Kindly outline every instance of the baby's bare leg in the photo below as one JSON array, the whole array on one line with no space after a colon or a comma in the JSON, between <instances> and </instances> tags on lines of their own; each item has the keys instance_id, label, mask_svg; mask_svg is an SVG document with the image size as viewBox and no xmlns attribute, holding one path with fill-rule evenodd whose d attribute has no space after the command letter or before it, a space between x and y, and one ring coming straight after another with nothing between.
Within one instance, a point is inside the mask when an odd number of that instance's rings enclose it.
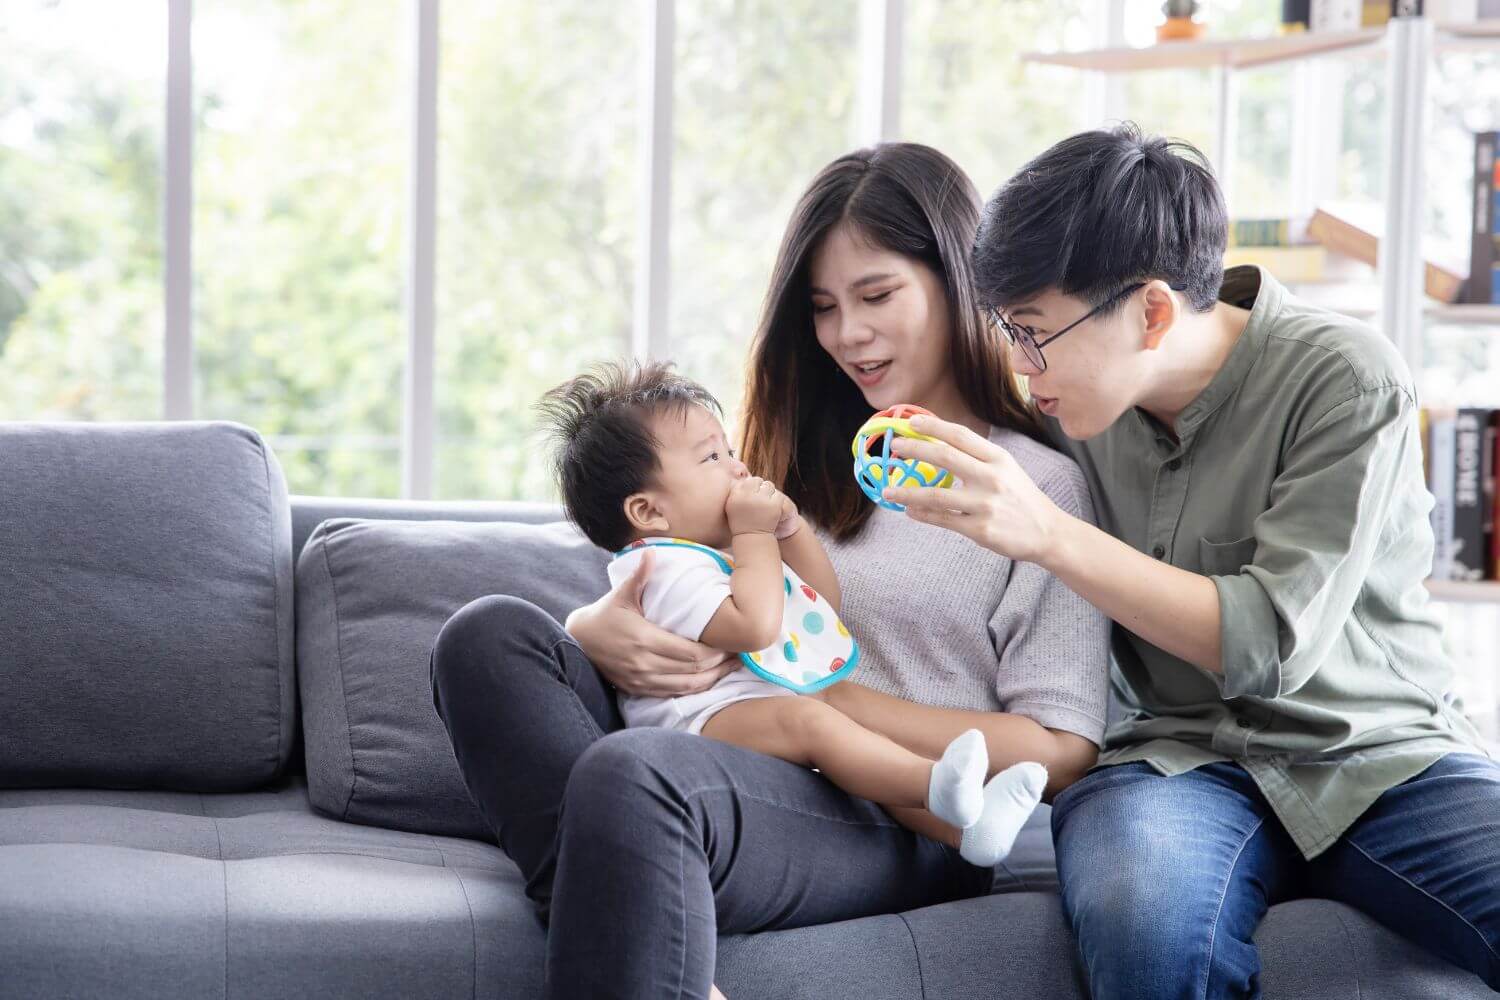
<instances>
[{"instance_id":1,"label":"baby's bare leg","mask_svg":"<svg viewBox=\"0 0 1500 1000\"><path fill-rule=\"evenodd\" d=\"M962 834L959 829L941 820L926 809L891 806L886 806L886 811L901 825L930 839L957 849L961 846Z\"/></svg>"},{"instance_id":2,"label":"baby's bare leg","mask_svg":"<svg viewBox=\"0 0 1500 1000\"><path fill-rule=\"evenodd\" d=\"M774 696L732 703L712 716L701 731L706 736L809 767L815 767L843 790L889 807L925 807L935 762L917 755L885 737L864 728L835 709L813 698Z\"/></svg>"}]
</instances>

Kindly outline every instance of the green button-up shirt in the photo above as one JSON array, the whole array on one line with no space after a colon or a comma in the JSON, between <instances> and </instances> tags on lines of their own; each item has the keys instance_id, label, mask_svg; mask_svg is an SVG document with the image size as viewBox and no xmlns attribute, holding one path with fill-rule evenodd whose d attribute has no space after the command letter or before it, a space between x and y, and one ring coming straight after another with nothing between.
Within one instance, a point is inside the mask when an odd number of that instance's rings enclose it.
<instances>
[{"instance_id":1,"label":"green button-up shirt","mask_svg":"<svg viewBox=\"0 0 1500 1000\"><path fill-rule=\"evenodd\" d=\"M1229 759L1247 769L1306 858L1326 850L1383 792L1417 774L1450 751L1487 752L1450 691L1453 668L1441 645L1441 627L1422 582L1433 564L1432 497L1424 483L1417 403L1411 373L1392 343L1364 325L1300 301L1260 267L1227 270L1219 299L1252 310L1248 323L1221 370L1178 418L1173 433L1137 407L1090 441L1071 441L1048 419L1052 440L1079 463L1089 482L1100 527L1139 550L1214 581L1221 609L1222 677L1188 663L1115 625L1113 682L1127 712L1108 732L1099 767L1144 760L1166 776Z\"/></svg>"}]
</instances>

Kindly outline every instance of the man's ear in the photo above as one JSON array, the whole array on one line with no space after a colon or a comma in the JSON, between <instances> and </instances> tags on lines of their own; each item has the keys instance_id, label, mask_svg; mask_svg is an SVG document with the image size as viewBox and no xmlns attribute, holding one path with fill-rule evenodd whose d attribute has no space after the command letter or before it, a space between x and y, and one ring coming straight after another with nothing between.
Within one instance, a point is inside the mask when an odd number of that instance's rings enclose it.
<instances>
[{"instance_id":1,"label":"man's ear","mask_svg":"<svg viewBox=\"0 0 1500 1000\"><path fill-rule=\"evenodd\" d=\"M1180 314L1180 302L1166 282L1156 279L1147 283L1144 289L1144 337L1143 346L1149 350L1156 350L1169 331L1175 326Z\"/></svg>"},{"instance_id":2,"label":"man's ear","mask_svg":"<svg viewBox=\"0 0 1500 1000\"><path fill-rule=\"evenodd\" d=\"M643 534L657 535L670 534L670 527L667 517L658 505L656 498L649 492L642 491L631 495L624 501L624 511L628 520L636 532Z\"/></svg>"}]
</instances>

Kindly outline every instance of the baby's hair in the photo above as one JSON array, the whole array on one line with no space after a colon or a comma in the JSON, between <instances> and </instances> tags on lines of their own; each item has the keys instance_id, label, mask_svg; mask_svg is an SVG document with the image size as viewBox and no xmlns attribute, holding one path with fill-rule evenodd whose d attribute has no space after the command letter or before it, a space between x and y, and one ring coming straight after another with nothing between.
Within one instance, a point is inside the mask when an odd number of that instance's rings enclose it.
<instances>
[{"instance_id":1,"label":"baby's hair","mask_svg":"<svg viewBox=\"0 0 1500 1000\"><path fill-rule=\"evenodd\" d=\"M553 444L552 467L568 516L594 544L614 552L631 542L635 534L623 510L626 498L648 487L659 469L658 443L647 418L657 413L698 404L721 416L723 407L704 387L672 371L672 362L602 362L545 393L537 406L539 422Z\"/></svg>"}]
</instances>

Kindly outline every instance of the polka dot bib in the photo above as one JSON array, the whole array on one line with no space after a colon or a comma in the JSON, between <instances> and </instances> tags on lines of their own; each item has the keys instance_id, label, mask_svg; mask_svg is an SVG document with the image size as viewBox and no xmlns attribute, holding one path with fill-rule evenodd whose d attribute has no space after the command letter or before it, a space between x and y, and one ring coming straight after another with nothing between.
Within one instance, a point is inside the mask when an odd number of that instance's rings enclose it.
<instances>
[{"instance_id":1,"label":"polka dot bib","mask_svg":"<svg viewBox=\"0 0 1500 1000\"><path fill-rule=\"evenodd\" d=\"M785 597L781 633L777 641L763 650L738 654L745 667L763 679L800 693L811 693L843 680L855 670L859 659L858 645L827 600L804 582L790 567L783 563L782 572ZM732 557L710 547L684 539L651 538L638 540L613 555L617 559L644 546L669 546L695 550L714 560L727 576L734 568Z\"/></svg>"}]
</instances>

